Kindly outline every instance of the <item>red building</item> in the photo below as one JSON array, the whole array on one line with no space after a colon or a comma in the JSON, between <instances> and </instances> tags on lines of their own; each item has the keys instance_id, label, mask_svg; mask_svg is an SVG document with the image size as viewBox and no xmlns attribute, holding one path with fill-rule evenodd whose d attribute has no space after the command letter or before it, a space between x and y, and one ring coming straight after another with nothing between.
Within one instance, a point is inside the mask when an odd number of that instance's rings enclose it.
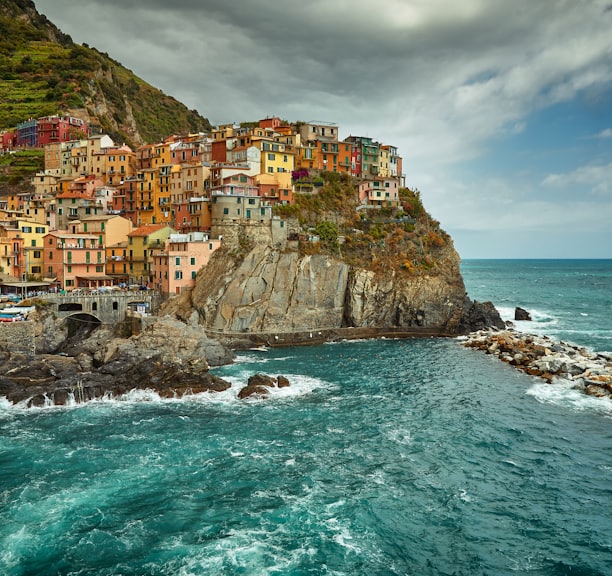
<instances>
[{"instance_id":1,"label":"red building","mask_svg":"<svg viewBox=\"0 0 612 576\"><path fill-rule=\"evenodd\" d=\"M47 117L38 118L37 123L37 147L43 147L48 144L59 142L64 142L87 137L87 126L85 122L79 118L66 116L61 117L56 115Z\"/></svg>"}]
</instances>

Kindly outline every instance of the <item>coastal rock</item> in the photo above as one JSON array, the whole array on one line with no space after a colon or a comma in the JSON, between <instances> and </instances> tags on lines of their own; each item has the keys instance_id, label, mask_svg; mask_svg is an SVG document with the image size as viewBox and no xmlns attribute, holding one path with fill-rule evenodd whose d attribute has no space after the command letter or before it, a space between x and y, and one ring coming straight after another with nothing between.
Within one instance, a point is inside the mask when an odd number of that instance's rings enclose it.
<instances>
[{"instance_id":1,"label":"coastal rock","mask_svg":"<svg viewBox=\"0 0 612 576\"><path fill-rule=\"evenodd\" d=\"M65 404L69 402L81 402L106 396L116 397L135 389L150 389L165 397L180 397L196 393L221 391L230 387L229 383L209 373L209 365L229 362L233 357L231 351L208 337L199 326L189 325L169 316L160 318L137 335L130 338L118 338L111 327L101 327L84 340L72 341L68 338L62 343L55 341L60 350L67 350L71 353L26 355L22 353L2 351L0 367L0 394L13 403L23 403L27 406L41 406L47 404ZM46 330L52 329L52 322L42 318L38 329L42 338Z\"/></svg>"},{"instance_id":2,"label":"coastal rock","mask_svg":"<svg viewBox=\"0 0 612 576\"><path fill-rule=\"evenodd\" d=\"M568 343L554 341L548 337L525 334L508 330L504 331L482 330L469 335L465 345L494 355L530 375L541 378L550 383L558 379L573 382L575 388L592 395L612 397L612 363L608 356L594 354Z\"/></svg>"},{"instance_id":3,"label":"coastal rock","mask_svg":"<svg viewBox=\"0 0 612 576\"><path fill-rule=\"evenodd\" d=\"M253 396L266 398L269 394L269 389L265 386L257 386L254 385L250 386L246 386L239 391L238 396L239 399L245 399Z\"/></svg>"},{"instance_id":4,"label":"coastal rock","mask_svg":"<svg viewBox=\"0 0 612 576\"><path fill-rule=\"evenodd\" d=\"M470 333L492 327L502 330L506 327L504 322L493 303L489 301L485 302L471 301L466 296L464 304L464 312L458 332L462 334Z\"/></svg>"},{"instance_id":5,"label":"coastal rock","mask_svg":"<svg viewBox=\"0 0 612 576\"><path fill-rule=\"evenodd\" d=\"M275 377L259 373L249 377L249 378L246 386L241 389L238 394L238 398L243 399L253 396L264 397L268 397L270 389L277 387L278 388L282 388L290 386L290 382L286 377L282 376Z\"/></svg>"},{"instance_id":6,"label":"coastal rock","mask_svg":"<svg viewBox=\"0 0 612 576\"><path fill-rule=\"evenodd\" d=\"M413 330L447 335L470 332L475 329L493 325L504 327L503 322L492 304L473 303L466 295L459 267L459 258L451 243L444 248L434 271L415 274L406 274L392 268L376 271L348 264L342 258L325 254L301 254L297 246L286 245L281 250L262 237L248 251L239 253L222 248L213 254L206 268L207 273L199 275L193 290L169 301L164 312L192 320L194 308L198 312L200 323L206 331L220 338L239 337L283 334L283 342L290 343L292 334L349 328Z\"/></svg>"},{"instance_id":7,"label":"coastal rock","mask_svg":"<svg viewBox=\"0 0 612 576\"><path fill-rule=\"evenodd\" d=\"M514 320L519 321L530 321L532 320L531 316L528 311L520 307L516 307L514 313Z\"/></svg>"}]
</instances>

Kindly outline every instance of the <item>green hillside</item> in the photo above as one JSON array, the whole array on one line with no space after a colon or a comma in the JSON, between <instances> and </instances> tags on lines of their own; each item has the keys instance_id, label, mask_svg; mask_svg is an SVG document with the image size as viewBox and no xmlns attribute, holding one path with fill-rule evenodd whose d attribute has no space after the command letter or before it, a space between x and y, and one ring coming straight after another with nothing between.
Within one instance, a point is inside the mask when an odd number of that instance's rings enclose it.
<instances>
[{"instance_id":1,"label":"green hillside","mask_svg":"<svg viewBox=\"0 0 612 576\"><path fill-rule=\"evenodd\" d=\"M80 117L119 142L125 142L133 146L146 142L154 142L172 133L207 131L212 127L207 119L139 78L107 55L85 45L76 44L43 16L39 14L31 0L0 0L0 129L7 129L28 118L65 113ZM94 110L109 110L104 114L95 115Z\"/></svg>"}]
</instances>

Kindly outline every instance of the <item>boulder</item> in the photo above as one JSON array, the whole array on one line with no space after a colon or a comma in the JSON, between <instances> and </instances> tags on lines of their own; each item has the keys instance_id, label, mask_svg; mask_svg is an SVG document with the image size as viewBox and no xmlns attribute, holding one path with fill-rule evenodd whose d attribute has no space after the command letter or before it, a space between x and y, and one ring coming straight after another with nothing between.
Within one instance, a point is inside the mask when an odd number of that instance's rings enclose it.
<instances>
[{"instance_id":1,"label":"boulder","mask_svg":"<svg viewBox=\"0 0 612 576\"><path fill-rule=\"evenodd\" d=\"M238 394L238 398L242 399L254 396L267 397L269 394L269 389L277 387L280 388L291 386L289 380L285 377L280 375L275 378L271 376L259 373L249 377L247 385L240 390Z\"/></svg>"},{"instance_id":2,"label":"boulder","mask_svg":"<svg viewBox=\"0 0 612 576\"><path fill-rule=\"evenodd\" d=\"M515 309L514 316L514 320L517 321L530 321L532 320L531 316L528 311L520 307L516 307Z\"/></svg>"},{"instance_id":3,"label":"boulder","mask_svg":"<svg viewBox=\"0 0 612 576\"><path fill-rule=\"evenodd\" d=\"M459 328L459 333L468 333L493 327L502 330L506 327L504 322L499 313L492 302L486 302L470 301L466 297L466 303L464 307L464 311Z\"/></svg>"},{"instance_id":4,"label":"boulder","mask_svg":"<svg viewBox=\"0 0 612 576\"><path fill-rule=\"evenodd\" d=\"M244 399L252 396L267 397L269 394L269 389L267 386L257 385L247 385L239 391L238 396L239 399Z\"/></svg>"},{"instance_id":5,"label":"boulder","mask_svg":"<svg viewBox=\"0 0 612 576\"><path fill-rule=\"evenodd\" d=\"M272 388L276 387L276 379L270 376L263 374L259 373L249 377L247 384L247 386L263 386Z\"/></svg>"}]
</instances>

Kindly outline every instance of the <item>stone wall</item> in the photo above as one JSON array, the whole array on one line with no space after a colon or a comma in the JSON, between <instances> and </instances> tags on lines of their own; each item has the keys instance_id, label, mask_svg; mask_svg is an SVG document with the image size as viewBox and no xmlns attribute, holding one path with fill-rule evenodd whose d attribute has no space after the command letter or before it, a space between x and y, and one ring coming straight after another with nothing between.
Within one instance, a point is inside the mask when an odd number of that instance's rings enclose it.
<instances>
[{"instance_id":1,"label":"stone wall","mask_svg":"<svg viewBox=\"0 0 612 576\"><path fill-rule=\"evenodd\" d=\"M18 352L29 355L35 355L35 322L30 321L8 323L4 322L0 323L0 350L12 352Z\"/></svg>"}]
</instances>

